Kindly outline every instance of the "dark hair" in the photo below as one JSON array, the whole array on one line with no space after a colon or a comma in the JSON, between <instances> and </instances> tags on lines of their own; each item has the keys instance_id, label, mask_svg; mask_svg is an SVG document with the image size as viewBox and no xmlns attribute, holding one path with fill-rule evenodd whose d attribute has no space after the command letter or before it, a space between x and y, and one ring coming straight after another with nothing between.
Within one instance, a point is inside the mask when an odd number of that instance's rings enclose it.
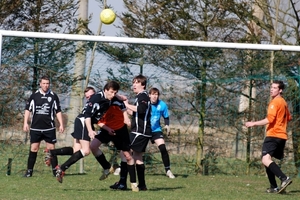
<instances>
[{"instance_id":1,"label":"dark hair","mask_svg":"<svg viewBox=\"0 0 300 200\"><path fill-rule=\"evenodd\" d=\"M145 90L147 83L147 78L144 76L140 74L140 75L135 76L132 81L133 84L136 80L138 83L141 83L142 87L143 85Z\"/></svg>"},{"instance_id":2,"label":"dark hair","mask_svg":"<svg viewBox=\"0 0 300 200\"><path fill-rule=\"evenodd\" d=\"M91 90L95 93L96 92L94 88L94 87L89 86L85 88L84 93L85 93Z\"/></svg>"},{"instance_id":3,"label":"dark hair","mask_svg":"<svg viewBox=\"0 0 300 200\"><path fill-rule=\"evenodd\" d=\"M112 89L116 91L118 91L120 88L120 86L118 82L114 81L108 81L105 85L103 89L106 90Z\"/></svg>"},{"instance_id":4,"label":"dark hair","mask_svg":"<svg viewBox=\"0 0 300 200\"><path fill-rule=\"evenodd\" d=\"M283 82L284 81L274 80L273 82L274 84L278 84L278 88L284 90L285 86Z\"/></svg>"},{"instance_id":5,"label":"dark hair","mask_svg":"<svg viewBox=\"0 0 300 200\"><path fill-rule=\"evenodd\" d=\"M149 90L149 94L157 93L159 97L160 93L159 89L158 89L154 87Z\"/></svg>"},{"instance_id":6,"label":"dark hair","mask_svg":"<svg viewBox=\"0 0 300 200\"><path fill-rule=\"evenodd\" d=\"M45 75L41 77L39 82L41 83L42 80L48 80L50 83L50 78L47 76Z\"/></svg>"}]
</instances>

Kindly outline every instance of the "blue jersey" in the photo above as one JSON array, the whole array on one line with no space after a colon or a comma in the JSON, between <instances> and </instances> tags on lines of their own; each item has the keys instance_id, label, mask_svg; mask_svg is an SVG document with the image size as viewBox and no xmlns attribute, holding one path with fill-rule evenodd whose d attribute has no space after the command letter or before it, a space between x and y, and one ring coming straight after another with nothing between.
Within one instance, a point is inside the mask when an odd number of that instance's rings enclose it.
<instances>
[{"instance_id":1,"label":"blue jersey","mask_svg":"<svg viewBox=\"0 0 300 200\"><path fill-rule=\"evenodd\" d=\"M163 101L158 99L158 102L155 104L151 104L151 126L152 132L162 132L162 129L160 123L160 117L167 118L169 117L167 104Z\"/></svg>"}]
</instances>

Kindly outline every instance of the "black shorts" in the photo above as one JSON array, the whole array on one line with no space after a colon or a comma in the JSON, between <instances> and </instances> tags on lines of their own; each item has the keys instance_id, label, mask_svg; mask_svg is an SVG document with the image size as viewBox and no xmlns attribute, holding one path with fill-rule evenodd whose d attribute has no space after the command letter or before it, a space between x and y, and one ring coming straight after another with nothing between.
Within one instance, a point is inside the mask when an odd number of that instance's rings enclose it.
<instances>
[{"instance_id":1,"label":"black shorts","mask_svg":"<svg viewBox=\"0 0 300 200\"><path fill-rule=\"evenodd\" d=\"M74 132L70 135L74 136L72 137L79 140L83 140L90 141L90 138L88 134L88 131L85 125L85 118L83 117L76 117L74 123Z\"/></svg>"},{"instance_id":2,"label":"black shorts","mask_svg":"<svg viewBox=\"0 0 300 200\"><path fill-rule=\"evenodd\" d=\"M128 126L124 124L124 125L121 129L115 130L115 134L117 135L109 135L108 131L104 130L106 129L102 129L98 132L100 133L94 137L96 138L102 143L108 144L111 140L113 143L117 150L128 151L130 151L130 147L129 146L130 142L129 139L129 135L127 127Z\"/></svg>"},{"instance_id":3,"label":"black shorts","mask_svg":"<svg viewBox=\"0 0 300 200\"><path fill-rule=\"evenodd\" d=\"M152 134L151 143L153 144L156 142L154 141L161 138L162 139L164 139L163 133L161 132L152 132Z\"/></svg>"},{"instance_id":4,"label":"black shorts","mask_svg":"<svg viewBox=\"0 0 300 200\"><path fill-rule=\"evenodd\" d=\"M284 150L286 141L287 140L278 138L272 137L266 137L263 143L262 152L262 156L268 154L272 157L274 157L278 159L282 159L284 156Z\"/></svg>"},{"instance_id":5,"label":"black shorts","mask_svg":"<svg viewBox=\"0 0 300 200\"><path fill-rule=\"evenodd\" d=\"M43 131L37 130L30 130L30 143L37 143L42 141L43 140L48 143L55 144L57 142L56 137L56 129L52 129L50 130Z\"/></svg>"},{"instance_id":6,"label":"black shorts","mask_svg":"<svg viewBox=\"0 0 300 200\"><path fill-rule=\"evenodd\" d=\"M130 148L135 151L138 152L145 152L146 150L146 148L150 139L151 139L152 135L147 135L135 133L131 132L129 135L130 139Z\"/></svg>"}]
</instances>

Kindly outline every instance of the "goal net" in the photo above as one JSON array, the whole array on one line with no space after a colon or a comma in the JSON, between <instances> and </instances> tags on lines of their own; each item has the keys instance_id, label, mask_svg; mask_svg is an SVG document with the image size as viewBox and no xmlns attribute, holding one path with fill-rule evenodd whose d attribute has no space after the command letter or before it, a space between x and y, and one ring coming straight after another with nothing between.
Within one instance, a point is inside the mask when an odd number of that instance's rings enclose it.
<instances>
[{"instance_id":1,"label":"goal net","mask_svg":"<svg viewBox=\"0 0 300 200\"><path fill-rule=\"evenodd\" d=\"M91 85L100 90L107 80L117 80L121 85L120 93L127 95L133 103L134 95L131 90L131 80L135 75L142 74L148 78L147 88L156 87L162 92L160 98L168 104L170 117L171 136L165 135L166 144L175 173L198 172L205 174L223 173L228 174L246 174L245 165L253 173L265 173L258 161L260 157L262 143L265 133L264 127L245 128L244 121L263 119L266 115L266 109L268 104L270 83L274 80L283 80L287 86L284 95L295 120L289 126L289 139L286 146L286 160L293 163L299 162L299 105L300 98L299 85L300 81L299 46L229 43L114 37L43 33L7 31L0 31L1 56L0 79L0 147L0 171L7 170L8 159L12 159L15 174L25 169L30 137L22 131L25 101L33 91L37 89L40 76L47 74L51 79L51 89L58 94L62 104L66 129L65 134L57 134L58 142L55 147L72 146L73 141L71 135L74 120L84 104L83 91L86 86ZM149 143L144 159L149 170L164 171L157 146ZM85 171L100 168L92 157L85 166ZM36 168L42 171L47 171L43 164L43 156L41 151ZM284 161L282 165L292 171L297 165L287 167ZM105 147L110 154L112 148ZM59 162L64 159L59 157Z\"/></svg>"}]
</instances>

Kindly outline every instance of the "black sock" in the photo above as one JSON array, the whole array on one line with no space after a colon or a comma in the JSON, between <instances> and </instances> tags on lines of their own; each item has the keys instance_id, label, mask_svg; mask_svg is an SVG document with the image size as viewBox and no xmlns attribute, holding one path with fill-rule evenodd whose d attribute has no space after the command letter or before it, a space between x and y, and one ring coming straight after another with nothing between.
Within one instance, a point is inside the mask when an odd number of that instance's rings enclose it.
<instances>
[{"instance_id":1,"label":"black sock","mask_svg":"<svg viewBox=\"0 0 300 200\"><path fill-rule=\"evenodd\" d=\"M58 165L58 161L57 156L52 156L51 160L51 164L52 170L54 177L56 175L56 171L55 167Z\"/></svg>"},{"instance_id":2,"label":"black sock","mask_svg":"<svg viewBox=\"0 0 300 200\"><path fill-rule=\"evenodd\" d=\"M67 169L72 165L82 158L84 157L82 153L81 154L81 150L78 150L80 151L75 152L65 163L61 165L61 170L64 171Z\"/></svg>"},{"instance_id":3,"label":"black sock","mask_svg":"<svg viewBox=\"0 0 300 200\"><path fill-rule=\"evenodd\" d=\"M62 148L50 150L50 154L53 156L58 155L71 155L75 152L73 152L73 148L71 147L64 147Z\"/></svg>"},{"instance_id":4,"label":"black sock","mask_svg":"<svg viewBox=\"0 0 300 200\"><path fill-rule=\"evenodd\" d=\"M269 165L268 169L269 168L273 173L274 174L282 181L286 179L287 178L286 176L281 170L278 165L274 162L273 162Z\"/></svg>"},{"instance_id":5,"label":"black sock","mask_svg":"<svg viewBox=\"0 0 300 200\"><path fill-rule=\"evenodd\" d=\"M126 185L127 181L128 171L127 166L127 162L121 162L120 170L121 168L120 175L120 179L119 183L121 183L125 185Z\"/></svg>"},{"instance_id":6,"label":"black sock","mask_svg":"<svg viewBox=\"0 0 300 200\"><path fill-rule=\"evenodd\" d=\"M169 155L166 148L165 144L162 144L158 146L159 150L160 150L162 159L165 169L166 173L169 169L170 171L170 162Z\"/></svg>"},{"instance_id":7,"label":"black sock","mask_svg":"<svg viewBox=\"0 0 300 200\"><path fill-rule=\"evenodd\" d=\"M138 182L138 186L140 187L146 187L145 180L145 165L143 164L138 165L137 163L136 167L138 179L139 184Z\"/></svg>"},{"instance_id":8,"label":"black sock","mask_svg":"<svg viewBox=\"0 0 300 200\"><path fill-rule=\"evenodd\" d=\"M73 153L73 147L64 147L62 148L50 150L50 153L52 157L51 162L51 164L54 176L56 174L56 170L55 168L58 164L57 154L58 155L73 155L74 151Z\"/></svg>"},{"instance_id":9,"label":"black sock","mask_svg":"<svg viewBox=\"0 0 300 200\"><path fill-rule=\"evenodd\" d=\"M34 152L30 151L29 154L27 166L27 170L29 170L33 171L34 166L36 161L37 156L37 152Z\"/></svg>"},{"instance_id":10,"label":"black sock","mask_svg":"<svg viewBox=\"0 0 300 200\"><path fill-rule=\"evenodd\" d=\"M276 184L275 174L267 167L265 167L268 178L270 184L270 188L277 188L277 182Z\"/></svg>"},{"instance_id":11,"label":"black sock","mask_svg":"<svg viewBox=\"0 0 300 200\"><path fill-rule=\"evenodd\" d=\"M135 165L127 165L128 172L130 177L130 182L132 183L136 183L136 170ZM122 169L121 170L122 172Z\"/></svg>"},{"instance_id":12,"label":"black sock","mask_svg":"<svg viewBox=\"0 0 300 200\"><path fill-rule=\"evenodd\" d=\"M112 166L111 165L107 160L104 154L103 153L99 156L95 157L98 162L102 167L104 169L108 169Z\"/></svg>"}]
</instances>

